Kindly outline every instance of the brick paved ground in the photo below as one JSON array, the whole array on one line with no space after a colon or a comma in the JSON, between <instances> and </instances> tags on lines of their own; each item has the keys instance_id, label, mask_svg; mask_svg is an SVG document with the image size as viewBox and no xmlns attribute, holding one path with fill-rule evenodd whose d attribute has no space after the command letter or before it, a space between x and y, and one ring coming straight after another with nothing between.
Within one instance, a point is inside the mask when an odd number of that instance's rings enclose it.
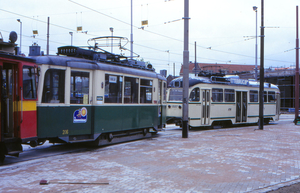
<instances>
[{"instance_id":1,"label":"brick paved ground","mask_svg":"<svg viewBox=\"0 0 300 193\"><path fill-rule=\"evenodd\" d=\"M265 126L263 130L256 130L257 126L213 130L189 131L189 139L182 139L180 129L167 130L159 134L158 138L137 141L96 149L92 151L62 155L14 164L0 167L0 192L135 192L212 192L216 193L241 192L265 192L300 182L300 127L293 124L290 116L283 115L279 124ZM41 178L52 181L85 182L109 182L109 185L60 184L38 185Z\"/></svg>"}]
</instances>

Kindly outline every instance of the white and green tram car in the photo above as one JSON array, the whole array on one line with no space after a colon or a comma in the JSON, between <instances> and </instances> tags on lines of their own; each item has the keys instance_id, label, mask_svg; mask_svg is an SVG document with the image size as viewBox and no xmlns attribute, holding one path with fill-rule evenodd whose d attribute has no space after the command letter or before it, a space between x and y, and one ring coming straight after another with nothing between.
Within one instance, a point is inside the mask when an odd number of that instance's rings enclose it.
<instances>
[{"instance_id":1,"label":"white and green tram car","mask_svg":"<svg viewBox=\"0 0 300 193\"><path fill-rule=\"evenodd\" d=\"M158 132L166 123L166 78L155 72L151 65L146 66L145 63L125 58L127 57L104 52L97 52L72 46L58 47L58 56L37 56L33 57L39 67L38 95L37 108L37 125L38 139L58 143L94 142L97 145L103 145L125 141L139 139L149 137Z\"/></svg>"},{"instance_id":2,"label":"white and green tram car","mask_svg":"<svg viewBox=\"0 0 300 193\"><path fill-rule=\"evenodd\" d=\"M189 78L189 124L190 128L220 126L229 126L235 124L247 124L258 123L259 119L259 82L241 79L235 76L229 77L219 77L215 76L207 77L195 76L191 75ZM177 125L181 126L182 114L182 101L183 93L182 82L183 78L179 77L171 81L167 92L167 123L170 124L174 123ZM279 120L280 110L280 92L277 86L269 83L264 83L264 122L267 123Z\"/></svg>"}]
</instances>

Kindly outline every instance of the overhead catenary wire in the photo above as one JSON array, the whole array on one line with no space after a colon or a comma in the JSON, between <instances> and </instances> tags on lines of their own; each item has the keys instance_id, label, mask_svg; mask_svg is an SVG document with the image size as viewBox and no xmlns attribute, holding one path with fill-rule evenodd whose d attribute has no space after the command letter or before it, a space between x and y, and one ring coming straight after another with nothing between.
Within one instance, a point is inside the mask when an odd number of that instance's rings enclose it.
<instances>
[{"instance_id":1,"label":"overhead catenary wire","mask_svg":"<svg viewBox=\"0 0 300 193\"><path fill-rule=\"evenodd\" d=\"M110 18L112 19L120 22L131 26L131 24L129 23L116 18L103 13L94 9L78 3L73 1L74 0L68 0L71 2L85 8L100 14ZM144 29L143 31L166 38L176 41L182 42L183 44L183 40L175 38L165 35L159 33ZM241 54L239 54L228 52L223 51L214 49L211 49L212 51L221 52L223 53L236 55L241 56L248 57L252 57L254 56L249 56ZM205 49L207 49L208 48L203 46L197 45L197 47ZM134 25L132 26L138 29L141 27L137 26L134 26ZM190 45L194 45L192 44L190 43ZM181 18L180 20L182 20Z\"/></svg>"},{"instance_id":2,"label":"overhead catenary wire","mask_svg":"<svg viewBox=\"0 0 300 193\"><path fill-rule=\"evenodd\" d=\"M47 24L47 21L40 20L30 17L17 13L6 10L0 8L0 11L2 11L12 14L16 15L29 19L34 20ZM58 27L60 28L69 30L73 31L77 31L74 29L73 29L62 26L51 23L49 24L52 26Z\"/></svg>"},{"instance_id":3,"label":"overhead catenary wire","mask_svg":"<svg viewBox=\"0 0 300 193\"><path fill-rule=\"evenodd\" d=\"M94 9L78 3L71 0L68 0L71 2L85 8L97 13L105 16L115 20L122 23L129 25L131 25L130 23L126 22L123 21L119 19L108 15ZM250 58L254 58L254 56L224 51L222 50L214 49L215 45L214 47L210 47L210 51L233 55ZM176 41L183 43L183 40L171 37L167 35L162 34L145 29L143 31L165 38ZM45 21L26 16L21 14L6 10L0 8L0 11L4 11L5 12L23 17L29 19L44 23L45 23L46 25L47 21ZM50 25L70 31L76 31L76 29L69 28L52 23L50 23ZM293 63L294 62L276 60L268 59L265 58L265 60L280 62L291 63ZM163 50L156 49L154 48L150 48L149 46L145 48L156 50L160 52L166 52ZM199 48L206 49L207 51L207 47L199 45L196 46ZM51 41L52 43L56 43L63 44L63 43ZM215 61L217 59L210 59L206 58L206 59ZM136 26L132 26L138 29L141 27ZM194 46L191 42L189 45ZM93 34L89 33L89 35L93 35ZM134 43L134 45L139 45L135 43ZM183 19L178 19L178 21L181 20ZM45 41L47 40L39 39ZM33 36L29 36L27 37L31 37ZM96 35L94 35L94 36L98 36Z\"/></svg>"}]
</instances>

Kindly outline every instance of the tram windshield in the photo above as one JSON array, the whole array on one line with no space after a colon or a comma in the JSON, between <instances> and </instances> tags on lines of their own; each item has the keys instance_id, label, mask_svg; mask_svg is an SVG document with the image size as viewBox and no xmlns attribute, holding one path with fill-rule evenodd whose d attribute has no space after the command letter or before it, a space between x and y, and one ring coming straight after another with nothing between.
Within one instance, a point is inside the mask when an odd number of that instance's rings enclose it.
<instances>
[{"instance_id":1,"label":"tram windshield","mask_svg":"<svg viewBox=\"0 0 300 193\"><path fill-rule=\"evenodd\" d=\"M182 101L183 94L183 90L181 89L175 88L177 89L170 89L169 92L169 101Z\"/></svg>"}]
</instances>

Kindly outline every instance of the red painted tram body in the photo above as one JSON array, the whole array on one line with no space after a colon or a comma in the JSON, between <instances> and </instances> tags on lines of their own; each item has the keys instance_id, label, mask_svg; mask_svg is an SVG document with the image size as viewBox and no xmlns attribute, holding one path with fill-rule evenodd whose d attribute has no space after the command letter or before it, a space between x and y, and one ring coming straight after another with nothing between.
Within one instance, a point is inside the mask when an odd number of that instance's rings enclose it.
<instances>
[{"instance_id":1,"label":"red painted tram body","mask_svg":"<svg viewBox=\"0 0 300 193\"><path fill-rule=\"evenodd\" d=\"M4 52L0 52L0 94L1 101L0 102L0 160L4 159L4 155L9 155L18 156L22 149L21 144L30 143L34 147L37 140L37 118L36 107L37 95L36 88L37 68L34 60L20 56L13 55L10 53Z\"/></svg>"}]
</instances>

